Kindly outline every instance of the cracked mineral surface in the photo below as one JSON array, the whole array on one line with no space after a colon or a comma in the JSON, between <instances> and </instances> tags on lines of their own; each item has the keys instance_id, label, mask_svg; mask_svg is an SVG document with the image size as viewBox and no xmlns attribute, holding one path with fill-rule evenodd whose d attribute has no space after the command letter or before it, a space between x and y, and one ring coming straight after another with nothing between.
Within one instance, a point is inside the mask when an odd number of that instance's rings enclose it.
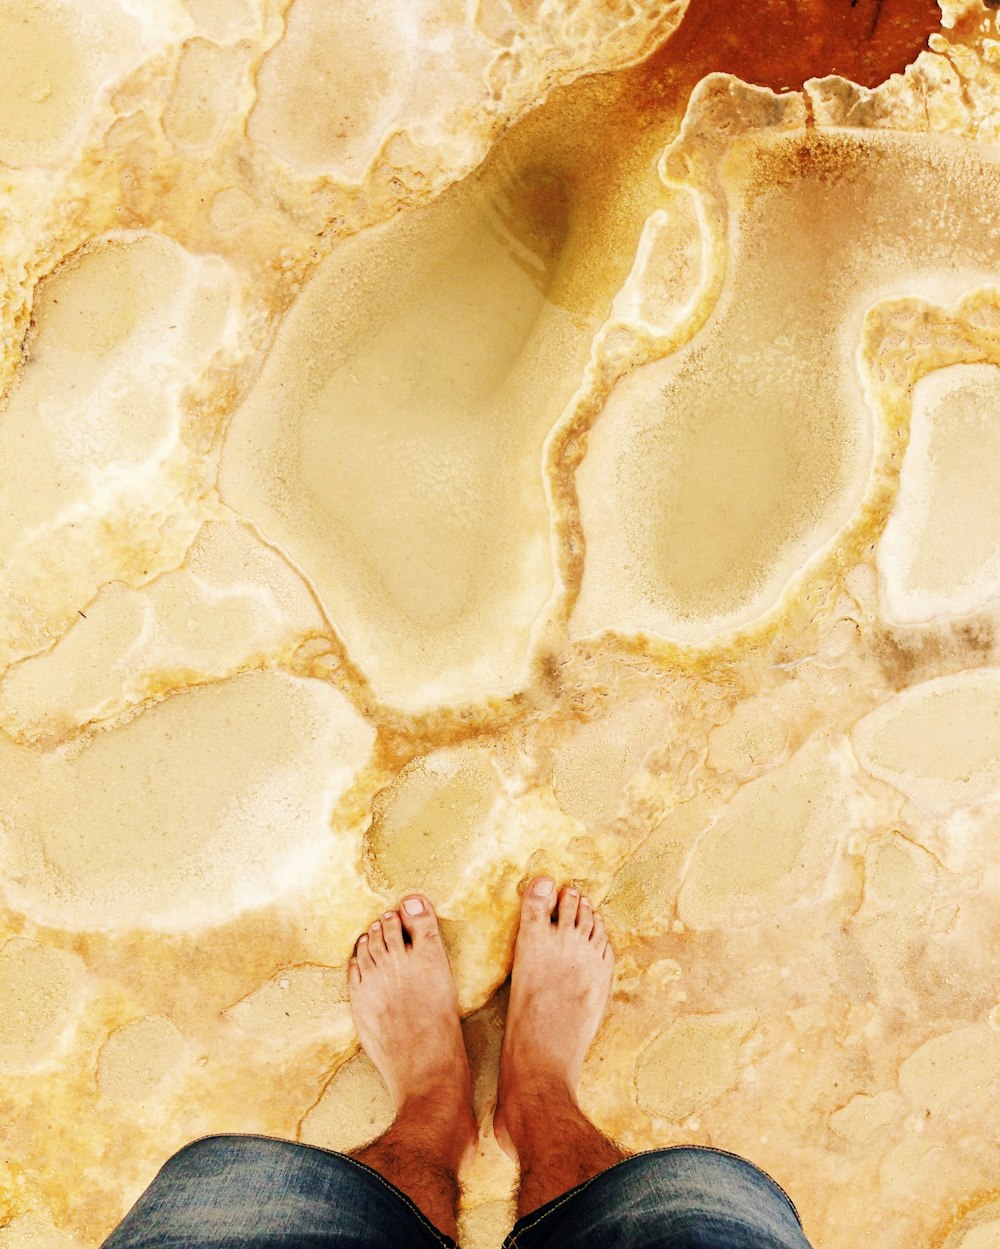
<instances>
[{"instance_id":1,"label":"cracked mineral surface","mask_svg":"<svg viewBox=\"0 0 1000 1249\"><path fill-rule=\"evenodd\" d=\"M0 0L0 1120L0 1249L94 1249L173 1151L200 1134L254 1131L352 1151L389 1125L393 1105L350 1024L345 967L360 928L412 887L433 897L455 971L483 1133L461 1197L462 1246L496 1249L513 1220L514 1168L489 1133L520 886L541 869L582 886L603 910L618 957L611 1007L583 1071L582 1108L629 1150L696 1142L746 1155L791 1192L816 1249L983 1249L1000 1244L1000 993L990 954L1000 946L1000 38L996 6L978 0L739 3L710 0L375 0L364 9L334 0Z\"/></svg>"}]
</instances>

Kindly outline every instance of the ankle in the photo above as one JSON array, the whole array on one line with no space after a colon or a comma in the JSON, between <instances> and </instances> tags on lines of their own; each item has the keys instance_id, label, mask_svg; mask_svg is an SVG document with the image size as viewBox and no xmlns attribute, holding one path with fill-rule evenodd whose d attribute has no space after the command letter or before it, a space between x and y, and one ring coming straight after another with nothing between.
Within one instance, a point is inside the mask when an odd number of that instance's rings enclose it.
<instances>
[{"instance_id":1,"label":"ankle","mask_svg":"<svg viewBox=\"0 0 1000 1249\"><path fill-rule=\"evenodd\" d=\"M440 1092L411 1095L398 1107L395 1118L396 1124L401 1122L421 1126L429 1133L460 1135L467 1130L476 1131L476 1122L471 1095L467 1096L461 1091L456 1091L454 1095L442 1096Z\"/></svg>"},{"instance_id":2,"label":"ankle","mask_svg":"<svg viewBox=\"0 0 1000 1249\"><path fill-rule=\"evenodd\" d=\"M588 1119L579 1106L574 1093L564 1081L517 1086L516 1097L510 1088L504 1088L504 1100L497 1100L502 1119L501 1127L514 1150L520 1173L517 1214L519 1218L620 1162L627 1155Z\"/></svg>"},{"instance_id":3,"label":"ankle","mask_svg":"<svg viewBox=\"0 0 1000 1249\"><path fill-rule=\"evenodd\" d=\"M519 1155L523 1158L539 1135L545 1135L554 1120L570 1117L574 1119L582 1116L574 1092L564 1078L553 1075L544 1075L539 1073L527 1078L501 1081L498 1089L497 1110L501 1113L504 1127Z\"/></svg>"},{"instance_id":4,"label":"ankle","mask_svg":"<svg viewBox=\"0 0 1000 1249\"><path fill-rule=\"evenodd\" d=\"M445 1126L473 1118L473 1104L471 1080L464 1086L462 1082L441 1080L425 1085L413 1086L404 1093L396 1109L396 1119L406 1119Z\"/></svg>"},{"instance_id":5,"label":"ankle","mask_svg":"<svg viewBox=\"0 0 1000 1249\"><path fill-rule=\"evenodd\" d=\"M515 1077L500 1077L497 1099L503 1103L505 1115L509 1109L540 1102L562 1105L569 1103L575 1107L577 1103L575 1091L563 1073L538 1069Z\"/></svg>"},{"instance_id":6,"label":"ankle","mask_svg":"<svg viewBox=\"0 0 1000 1249\"><path fill-rule=\"evenodd\" d=\"M538 1091L566 1096L575 1103L575 1092L581 1075L582 1059L575 1061L552 1038L528 1037L515 1028L512 1034L505 1035L501 1055L500 1069L501 1083L510 1085L514 1091Z\"/></svg>"}]
</instances>

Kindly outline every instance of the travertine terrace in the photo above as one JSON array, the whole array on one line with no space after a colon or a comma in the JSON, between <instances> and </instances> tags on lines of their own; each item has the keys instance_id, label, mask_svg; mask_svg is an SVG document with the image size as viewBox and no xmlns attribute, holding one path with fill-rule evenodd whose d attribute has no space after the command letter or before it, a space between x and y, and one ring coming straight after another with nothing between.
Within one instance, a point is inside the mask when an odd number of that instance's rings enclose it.
<instances>
[{"instance_id":1,"label":"travertine terrace","mask_svg":"<svg viewBox=\"0 0 1000 1249\"><path fill-rule=\"evenodd\" d=\"M990 1249L1000 1238L1000 357L1000 32L995 2L948 0L881 62L841 62L826 46L820 5L796 5L810 38L758 14L736 62L729 8L706 0L372 0L0 0L0 1170L0 1249L93 1249L173 1150L213 1132L264 1132L349 1151L388 1125L392 1106L351 1025L344 976L356 933L407 888L431 894L455 968L484 1133L463 1191L462 1246L495 1249L511 1223L514 1169L488 1132L521 883L540 869L581 884L604 911L618 956L612 1005L583 1072L582 1106L630 1150L695 1141L747 1155L791 1192L816 1249ZM851 45L878 50L881 5L862 0ZM783 38L800 60L765 62Z\"/></svg>"}]
</instances>

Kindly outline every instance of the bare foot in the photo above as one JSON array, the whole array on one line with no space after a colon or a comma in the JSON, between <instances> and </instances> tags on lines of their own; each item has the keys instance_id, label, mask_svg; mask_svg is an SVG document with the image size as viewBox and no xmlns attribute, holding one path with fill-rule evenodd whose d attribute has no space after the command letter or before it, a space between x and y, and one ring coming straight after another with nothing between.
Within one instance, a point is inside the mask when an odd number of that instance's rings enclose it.
<instances>
[{"instance_id":1,"label":"bare foot","mask_svg":"<svg viewBox=\"0 0 1000 1249\"><path fill-rule=\"evenodd\" d=\"M615 960L601 917L575 889L564 888L557 899L553 880L544 876L532 880L524 893L515 950L493 1125L498 1142L513 1159L519 1158L516 1143L520 1104L527 1098L567 1096L574 1102L584 1058L599 1028L609 998ZM541 882L550 885L547 895L534 892Z\"/></svg>"},{"instance_id":2,"label":"bare foot","mask_svg":"<svg viewBox=\"0 0 1000 1249\"><path fill-rule=\"evenodd\" d=\"M476 1150L478 1132L472 1109L472 1082L461 1029L456 985L432 906L422 894L404 897L400 910L385 912L358 941L347 972L351 1011L363 1049L385 1079L399 1116L413 1112L427 1127L428 1133L441 1135L443 1148L455 1153L455 1170ZM414 915L407 908L419 902L420 911Z\"/></svg>"}]
</instances>

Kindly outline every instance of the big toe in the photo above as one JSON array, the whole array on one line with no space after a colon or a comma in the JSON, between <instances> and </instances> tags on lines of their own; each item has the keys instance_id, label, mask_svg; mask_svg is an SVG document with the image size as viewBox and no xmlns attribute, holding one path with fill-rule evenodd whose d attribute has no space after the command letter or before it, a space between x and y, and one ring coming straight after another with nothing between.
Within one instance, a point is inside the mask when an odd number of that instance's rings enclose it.
<instances>
[{"instance_id":1,"label":"big toe","mask_svg":"<svg viewBox=\"0 0 1000 1249\"><path fill-rule=\"evenodd\" d=\"M531 879L522 898L522 919L531 924L549 923L556 905L557 895L554 881L548 876L541 876Z\"/></svg>"},{"instance_id":2,"label":"big toe","mask_svg":"<svg viewBox=\"0 0 1000 1249\"><path fill-rule=\"evenodd\" d=\"M428 899L419 893L406 896L402 901L399 914L404 927L415 948L440 941L440 932L436 915Z\"/></svg>"}]
</instances>

